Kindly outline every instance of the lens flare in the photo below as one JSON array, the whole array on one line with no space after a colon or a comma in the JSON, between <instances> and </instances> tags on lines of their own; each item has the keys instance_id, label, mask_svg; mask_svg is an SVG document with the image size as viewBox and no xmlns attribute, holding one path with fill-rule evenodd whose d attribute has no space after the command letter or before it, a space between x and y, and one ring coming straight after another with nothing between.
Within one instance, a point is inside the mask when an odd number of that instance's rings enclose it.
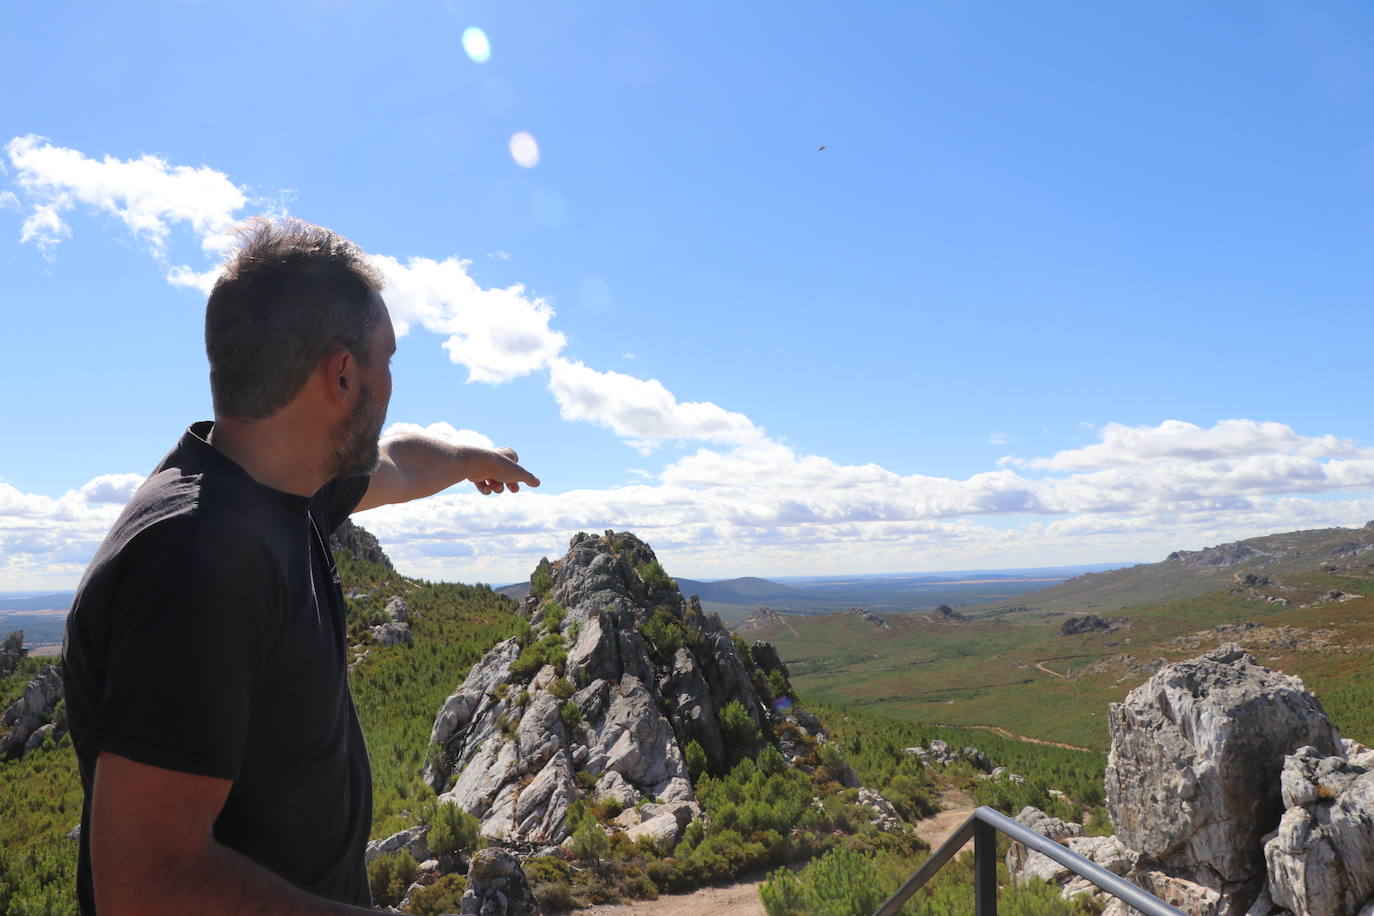
<instances>
[{"instance_id":1,"label":"lens flare","mask_svg":"<svg viewBox=\"0 0 1374 916\"><path fill-rule=\"evenodd\" d=\"M790 711L794 705L794 701L790 697L784 696L776 700L774 704L774 708L775 712L784 714Z\"/></svg>"},{"instance_id":2,"label":"lens flare","mask_svg":"<svg viewBox=\"0 0 1374 916\"><path fill-rule=\"evenodd\" d=\"M510 138L509 145L510 154L516 163L524 168L532 168L539 163L540 151L537 142L530 133L521 131L515 134Z\"/></svg>"},{"instance_id":3,"label":"lens flare","mask_svg":"<svg viewBox=\"0 0 1374 916\"><path fill-rule=\"evenodd\" d=\"M468 27L462 34L461 40L464 50L472 61L480 64L489 61L491 54L491 48L489 40L485 32L477 27Z\"/></svg>"}]
</instances>

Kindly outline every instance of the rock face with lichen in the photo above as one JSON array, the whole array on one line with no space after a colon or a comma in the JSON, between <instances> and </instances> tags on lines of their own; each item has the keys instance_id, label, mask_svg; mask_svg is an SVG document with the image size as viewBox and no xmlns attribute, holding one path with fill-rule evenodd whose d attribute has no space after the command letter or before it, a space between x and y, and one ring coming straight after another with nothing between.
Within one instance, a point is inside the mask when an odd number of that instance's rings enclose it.
<instances>
[{"instance_id":1,"label":"rock face with lichen","mask_svg":"<svg viewBox=\"0 0 1374 916\"><path fill-rule=\"evenodd\" d=\"M1110 710L1111 746L1106 774L1107 805L1117 836L1087 839L1034 809L1024 810L1018 820L1114 872L1192 916L1337 916L1374 914L1374 752L1339 737L1319 705L1299 679L1266 669L1232 644L1202 656L1164 667ZM1020 881L1037 876L1057 883L1065 896L1094 889L1048 858L1014 845L1007 866ZM1113 898L1105 902L1104 916L1120 916L1135 912Z\"/></svg>"},{"instance_id":2,"label":"rock face with lichen","mask_svg":"<svg viewBox=\"0 0 1374 916\"><path fill-rule=\"evenodd\" d=\"M684 599L647 544L627 532L575 536L564 559L535 571L536 588L521 605L530 630L491 649L445 702L434 723L424 777L442 797L481 819L483 835L506 843L556 844L568 837L568 807L584 793L638 810L635 829L668 846L699 812L688 767L689 746L696 745L708 771L720 773L773 737L774 704L790 693L785 669L770 645L744 646L725 629L716 615L703 614L697 601Z\"/></svg>"}]
</instances>

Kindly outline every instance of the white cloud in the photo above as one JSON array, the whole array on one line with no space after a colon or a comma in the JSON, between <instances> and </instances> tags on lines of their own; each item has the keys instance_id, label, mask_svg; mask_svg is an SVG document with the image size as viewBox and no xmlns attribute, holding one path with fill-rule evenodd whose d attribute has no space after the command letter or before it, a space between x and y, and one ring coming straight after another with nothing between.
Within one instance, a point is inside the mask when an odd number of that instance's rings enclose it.
<instances>
[{"instance_id":1,"label":"white cloud","mask_svg":"<svg viewBox=\"0 0 1374 916\"><path fill-rule=\"evenodd\" d=\"M1352 441L1329 435L1312 438L1300 436L1290 427L1281 423L1235 419L1220 421L1209 430L1184 421L1168 420L1156 426L1129 426L1110 422L1100 430L1102 441L1082 448L1059 452L1052 457L1035 459L1027 463L1029 467L1057 471L1089 470L1138 464L1161 460L1204 461L1260 455L1298 455L1310 457L1351 457L1359 453Z\"/></svg>"},{"instance_id":2,"label":"white cloud","mask_svg":"<svg viewBox=\"0 0 1374 916\"><path fill-rule=\"evenodd\" d=\"M447 422L441 421L426 426L405 422L392 423L383 432L383 438L405 434L416 434L427 435L452 445L477 447L491 449L495 447L493 440L481 433L468 429L457 429Z\"/></svg>"},{"instance_id":3,"label":"white cloud","mask_svg":"<svg viewBox=\"0 0 1374 916\"><path fill-rule=\"evenodd\" d=\"M609 428L645 453L663 440L694 439L730 443L742 443L762 439L763 431L744 415L726 410L711 402L681 402L657 380L645 380L616 372L591 369L579 362L560 358L552 362L549 385L564 419L590 421Z\"/></svg>"},{"instance_id":4,"label":"white cloud","mask_svg":"<svg viewBox=\"0 0 1374 916\"><path fill-rule=\"evenodd\" d=\"M1001 432L992 432L987 439L989 445L1005 445L1014 443L1016 440L1009 435Z\"/></svg>"},{"instance_id":5,"label":"white cloud","mask_svg":"<svg viewBox=\"0 0 1374 916\"><path fill-rule=\"evenodd\" d=\"M204 253L219 253L229 241L225 231L235 220L235 214L250 202L246 191L230 181L226 175L208 167L174 166L153 154L125 160L109 156L97 160L34 135L13 138L4 148L29 212L21 230L21 241L35 244L48 257L71 231L62 214L81 204L117 218L166 267L168 262L167 244L174 227L185 226L196 236ZM169 268L175 273L188 268Z\"/></svg>"},{"instance_id":6,"label":"white cloud","mask_svg":"<svg viewBox=\"0 0 1374 916\"><path fill-rule=\"evenodd\" d=\"M452 257L439 261L418 257L403 262L390 256L376 255L369 259L384 274L388 286L383 292L399 335L406 333L413 322L447 339L443 345L451 360L468 368L470 381L501 383L547 367L567 343L565 335L549 327L555 311L546 299L529 296L521 284L505 288L482 288L468 273L471 262Z\"/></svg>"}]
</instances>

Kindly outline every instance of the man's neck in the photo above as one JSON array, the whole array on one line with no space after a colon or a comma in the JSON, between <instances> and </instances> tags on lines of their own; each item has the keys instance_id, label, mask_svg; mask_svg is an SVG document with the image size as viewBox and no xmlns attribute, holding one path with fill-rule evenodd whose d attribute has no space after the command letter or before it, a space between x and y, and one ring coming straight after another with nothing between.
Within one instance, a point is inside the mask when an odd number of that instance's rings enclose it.
<instances>
[{"instance_id":1,"label":"man's neck","mask_svg":"<svg viewBox=\"0 0 1374 916\"><path fill-rule=\"evenodd\" d=\"M247 421L217 416L208 438L209 444L238 465L259 484L280 491L306 497L312 496L328 481L324 469L324 455L318 454L320 438L301 437L299 423L293 418L280 412L266 419Z\"/></svg>"}]
</instances>

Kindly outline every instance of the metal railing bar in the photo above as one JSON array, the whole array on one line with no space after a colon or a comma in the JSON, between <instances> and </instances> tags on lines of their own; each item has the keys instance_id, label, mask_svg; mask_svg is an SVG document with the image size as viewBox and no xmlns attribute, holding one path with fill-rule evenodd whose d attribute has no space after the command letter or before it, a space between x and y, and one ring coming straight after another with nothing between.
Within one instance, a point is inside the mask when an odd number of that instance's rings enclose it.
<instances>
[{"instance_id":1,"label":"metal railing bar","mask_svg":"<svg viewBox=\"0 0 1374 916\"><path fill-rule=\"evenodd\" d=\"M971 816L961 825L939 849L935 851L873 916L895 916L901 906L961 849L973 835L977 820L976 816Z\"/></svg>"},{"instance_id":2,"label":"metal railing bar","mask_svg":"<svg viewBox=\"0 0 1374 916\"><path fill-rule=\"evenodd\" d=\"M1183 912L1061 844L1030 829L992 808L984 806L977 809L970 817L875 914L875 916L895 916L901 906L961 848L974 833L976 823L980 822L1004 833L1014 840L1041 853L1148 916L1187 916Z\"/></svg>"}]
</instances>

